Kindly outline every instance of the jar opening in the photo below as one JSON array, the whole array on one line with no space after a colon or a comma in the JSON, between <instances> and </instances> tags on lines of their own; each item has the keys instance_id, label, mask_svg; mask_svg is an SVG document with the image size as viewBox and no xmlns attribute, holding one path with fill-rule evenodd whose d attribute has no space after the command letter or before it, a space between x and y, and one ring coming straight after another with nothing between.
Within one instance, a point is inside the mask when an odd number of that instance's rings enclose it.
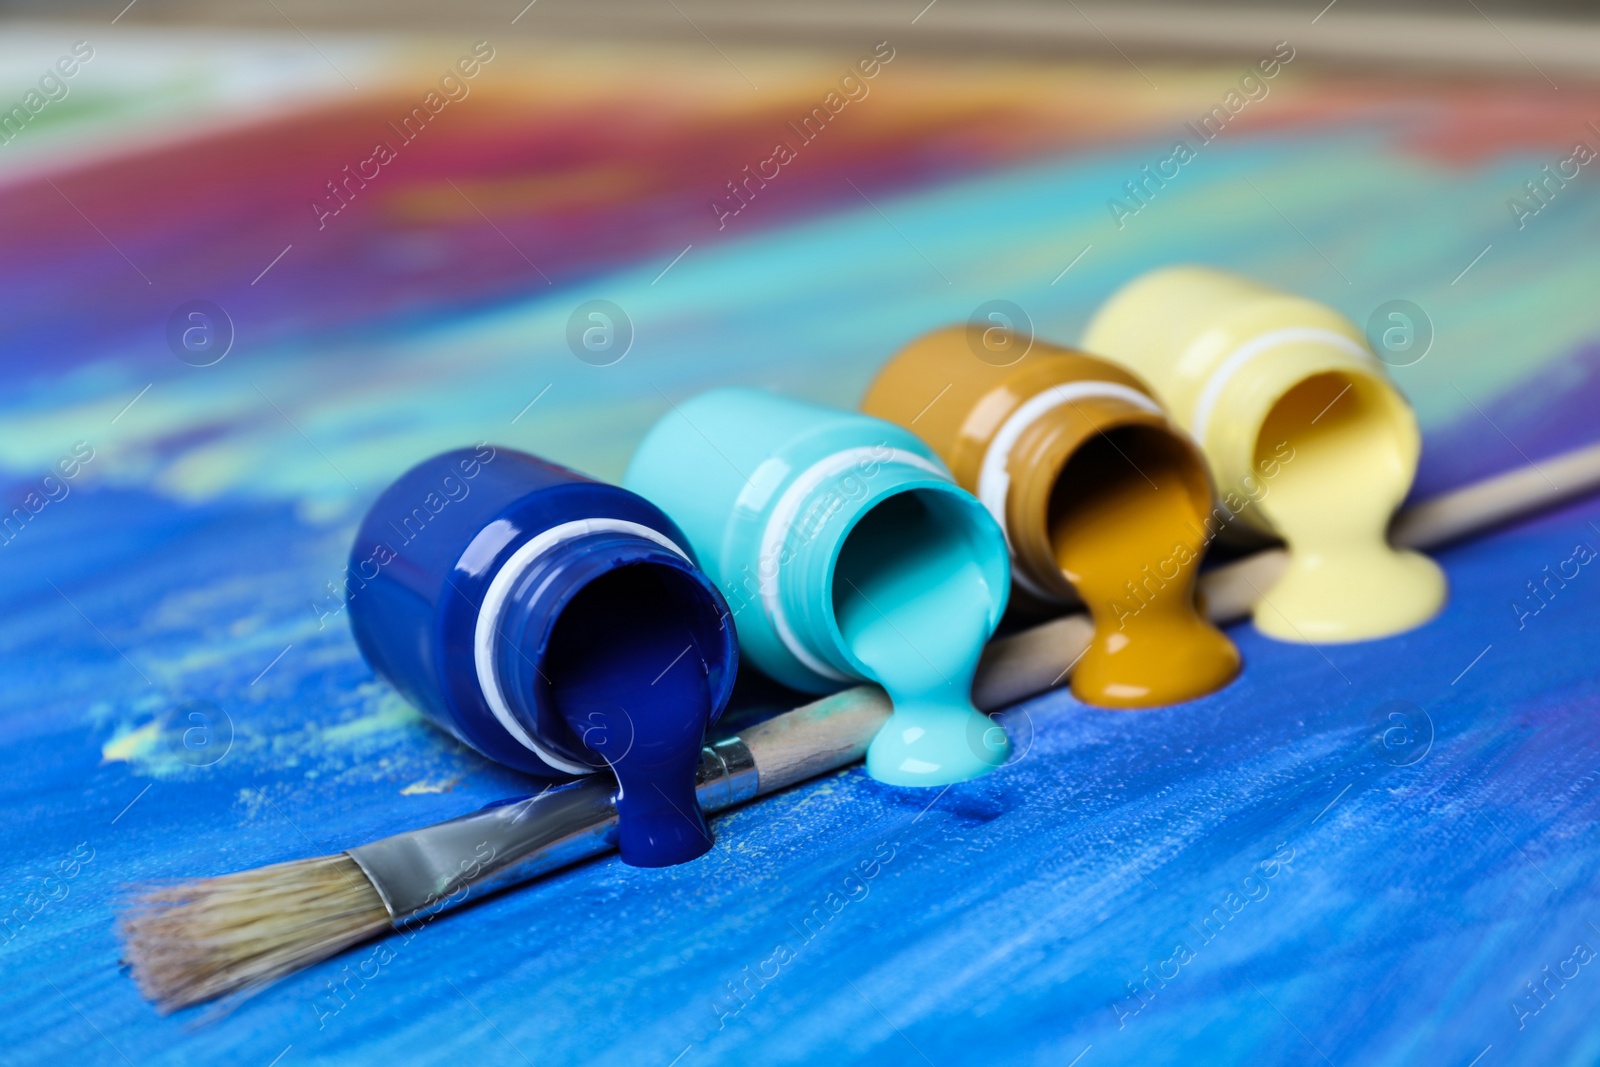
<instances>
[{"instance_id":1,"label":"jar opening","mask_svg":"<svg viewBox=\"0 0 1600 1067\"><path fill-rule=\"evenodd\" d=\"M729 672L727 619L718 600L697 576L669 564L641 560L611 568L584 584L560 610L534 680L571 732L569 748L591 767L613 764L662 728L653 721L668 705L681 705L699 715L699 725L682 727L698 736L726 699Z\"/></svg>"},{"instance_id":2,"label":"jar opening","mask_svg":"<svg viewBox=\"0 0 1600 1067\"><path fill-rule=\"evenodd\" d=\"M889 494L861 515L845 537L835 564L832 585L832 615L844 650L858 672L865 666L859 648L864 632L876 626L888 627L920 657L938 661L940 640L919 635L924 631L963 625L945 613L971 615L985 638L996 625L1005 602L1008 571L1000 532L977 502L952 488L916 487Z\"/></svg>"},{"instance_id":3,"label":"jar opening","mask_svg":"<svg viewBox=\"0 0 1600 1067\"><path fill-rule=\"evenodd\" d=\"M1047 526L1054 561L1081 597L1083 560L1073 555L1085 536L1094 537L1086 528L1104 526L1109 515L1126 516L1130 522L1116 524L1120 530L1105 548L1121 555L1138 551L1140 541L1152 566L1173 552L1175 531L1198 527L1208 539L1217 526L1209 478L1198 452L1169 430L1148 424L1129 424L1109 428L1092 436L1070 455L1053 484L1047 511Z\"/></svg>"},{"instance_id":4,"label":"jar opening","mask_svg":"<svg viewBox=\"0 0 1600 1067\"><path fill-rule=\"evenodd\" d=\"M1302 515L1313 515L1317 524L1352 525L1381 531L1409 488L1416 462L1414 435L1404 403L1385 383L1367 374L1331 371L1310 376L1292 387L1275 402L1262 423L1254 444L1252 478L1243 485L1276 531L1292 543L1296 540L1285 521L1298 530Z\"/></svg>"},{"instance_id":5,"label":"jar opening","mask_svg":"<svg viewBox=\"0 0 1600 1067\"><path fill-rule=\"evenodd\" d=\"M1273 404L1256 437L1253 460L1257 471L1270 469L1274 459L1282 462L1284 454L1308 449L1317 452L1337 450L1350 438L1373 435L1393 443L1398 455L1403 439L1393 420L1395 401L1385 387L1366 376L1330 371L1311 376L1294 385Z\"/></svg>"}]
</instances>

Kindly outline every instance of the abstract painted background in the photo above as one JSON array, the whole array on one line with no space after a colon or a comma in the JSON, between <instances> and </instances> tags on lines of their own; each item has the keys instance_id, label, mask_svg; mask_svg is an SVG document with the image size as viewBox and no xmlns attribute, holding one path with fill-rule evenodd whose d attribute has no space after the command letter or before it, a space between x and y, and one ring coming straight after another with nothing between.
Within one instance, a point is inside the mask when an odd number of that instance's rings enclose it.
<instances>
[{"instance_id":1,"label":"abstract painted background","mask_svg":"<svg viewBox=\"0 0 1600 1067\"><path fill-rule=\"evenodd\" d=\"M497 37L482 71L334 215L327 194L478 40L38 27L0 39L1 102L18 99L79 39L95 56L0 152L0 501L15 518L0 540L0 743L5 751L0 1011L13 1021L3 1056L27 1062L873 1063L1591 1064L1600 1058L1600 966L1578 961L1600 950L1599 578L1586 567L1545 603L1521 599L1581 543L1600 549L1600 501L1591 500L1443 554L1454 600L1436 622L1395 640L1315 650L1233 630L1248 663L1241 681L1202 702L1148 713L1095 712L1056 692L1007 712L1027 753L1005 772L933 796L890 789L851 769L722 818L711 855L663 872L597 861L393 939L374 978L371 945L279 984L221 1017L158 1017L120 968L111 920L123 886L323 854L529 789L427 725L364 666L330 593L362 510L395 475L435 450L488 439L614 479L653 419L702 387L737 381L851 406L888 352L994 298L1021 305L1042 337L1075 341L1096 304L1133 275L1174 260L1213 263L1307 293L1363 322L1388 300L1411 300L1433 340L1424 359L1393 371L1424 424L1423 495L1600 439L1600 205L1590 165L1519 223L1506 202L1585 142L1600 149L1600 88L1569 79L1343 74L1294 62L1120 228L1106 205L1239 83L1246 63L953 60L892 40L893 58L810 144L791 129L877 41L850 48L548 45ZM634 336L626 358L603 368L576 359L565 338L574 308L596 298L623 308ZM168 319L196 299L225 310L234 342L219 363L193 367L169 348ZM1426 754L1401 766L1368 744L1390 701L1405 701ZM720 226L714 203L782 138L797 156ZM79 471L48 499L42 478L69 455Z\"/></svg>"}]
</instances>

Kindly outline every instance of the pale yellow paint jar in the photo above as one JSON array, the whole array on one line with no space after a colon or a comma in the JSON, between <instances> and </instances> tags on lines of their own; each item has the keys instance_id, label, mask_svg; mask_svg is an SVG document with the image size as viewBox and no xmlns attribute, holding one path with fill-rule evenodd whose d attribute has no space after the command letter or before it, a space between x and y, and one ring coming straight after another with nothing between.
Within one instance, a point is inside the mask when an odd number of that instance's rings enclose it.
<instances>
[{"instance_id":1,"label":"pale yellow paint jar","mask_svg":"<svg viewBox=\"0 0 1600 1067\"><path fill-rule=\"evenodd\" d=\"M1281 640L1313 643L1357 641L1396 634L1418 626L1436 614L1446 600L1446 578L1434 562L1415 552L1396 550L1387 541L1388 522L1412 485L1421 446L1415 417L1354 323L1329 307L1225 272L1203 267L1172 267L1146 274L1120 289L1095 315L1082 341L1082 349L1123 363L1147 380L1171 415L1201 445L1230 518L1220 534L1234 540L1281 538L1289 548L1290 565L1279 583L1262 591L1253 614L1259 630Z\"/></svg>"}]
</instances>

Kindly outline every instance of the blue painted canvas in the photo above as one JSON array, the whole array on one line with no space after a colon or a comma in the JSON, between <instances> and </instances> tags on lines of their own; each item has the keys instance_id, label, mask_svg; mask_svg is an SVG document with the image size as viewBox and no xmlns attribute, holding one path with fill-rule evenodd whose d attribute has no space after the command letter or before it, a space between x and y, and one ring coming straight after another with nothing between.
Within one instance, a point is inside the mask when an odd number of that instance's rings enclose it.
<instances>
[{"instance_id":1,"label":"blue painted canvas","mask_svg":"<svg viewBox=\"0 0 1600 1067\"><path fill-rule=\"evenodd\" d=\"M1412 634L1353 646L1290 646L1233 626L1246 665L1239 682L1199 702L1148 712L1100 712L1055 691L1006 710L1018 755L996 775L933 793L885 787L854 766L715 819L718 846L696 862L656 871L599 859L348 952L236 1004L160 1017L121 966L113 916L129 886L321 855L530 791L530 783L430 727L361 661L337 595L360 514L395 475L439 450L488 439L615 480L644 430L674 402L712 384L744 383L853 406L880 361L911 337L1000 297L1026 308L1040 336L1072 342L1098 302L1137 273L1173 261L1209 262L1323 299L1360 322L1391 300L1408 300L1418 340L1391 361L1424 426L1423 496L1600 438L1600 262L1592 252L1600 202L1579 182L1532 207L1522 184L1567 155L1600 103L1593 87L1376 81L1287 68L1269 96L1129 214L1123 188L1239 77L1229 66L1146 65L1167 96L1113 63L983 65L902 49L782 174L730 201L729 185L858 58L854 52L741 51L764 96L677 46L627 45L603 62L510 36L415 144L386 132L472 45L440 37L386 52L340 44L324 57L366 88L358 96L290 36L220 40L188 87L152 75L169 47L135 35L97 39L70 96L0 148L0 486L7 523L0 539L1 820L0 1009L14 1023L0 1059L20 1063L991 1064L1591 1064L1600 1060L1599 598L1600 501L1589 499L1441 552L1453 593L1445 613ZM580 360L567 340L573 310L597 298L625 312L618 361ZM73 47L73 33L38 28L8 66L27 84Z\"/></svg>"}]
</instances>

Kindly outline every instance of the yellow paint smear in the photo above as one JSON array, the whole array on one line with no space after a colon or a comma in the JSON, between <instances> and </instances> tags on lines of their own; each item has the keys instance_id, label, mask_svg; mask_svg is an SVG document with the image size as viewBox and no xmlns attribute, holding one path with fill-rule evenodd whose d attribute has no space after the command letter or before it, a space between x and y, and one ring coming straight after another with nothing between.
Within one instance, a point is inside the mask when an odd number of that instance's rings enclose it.
<instances>
[{"instance_id":1,"label":"yellow paint smear","mask_svg":"<svg viewBox=\"0 0 1600 1067\"><path fill-rule=\"evenodd\" d=\"M102 745L102 763L123 762L133 763L150 760L154 757L161 737L161 724L158 719L154 719L136 729L119 724L112 738Z\"/></svg>"},{"instance_id":2,"label":"yellow paint smear","mask_svg":"<svg viewBox=\"0 0 1600 1067\"><path fill-rule=\"evenodd\" d=\"M453 789L455 785L459 783L459 777L438 781L420 780L404 787L401 791L401 796L406 796L444 793Z\"/></svg>"},{"instance_id":3,"label":"yellow paint smear","mask_svg":"<svg viewBox=\"0 0 1600 1067\"><path fill-rule=\"evenodd\" d=\"M420 714L396 694L386 693L380 698L377 708L370 713L342 723L324 728L319 736L325 745L334 746L347 745L365 740L382 733L409 728L421 719Z\"/></svg>"}]
</instances>

